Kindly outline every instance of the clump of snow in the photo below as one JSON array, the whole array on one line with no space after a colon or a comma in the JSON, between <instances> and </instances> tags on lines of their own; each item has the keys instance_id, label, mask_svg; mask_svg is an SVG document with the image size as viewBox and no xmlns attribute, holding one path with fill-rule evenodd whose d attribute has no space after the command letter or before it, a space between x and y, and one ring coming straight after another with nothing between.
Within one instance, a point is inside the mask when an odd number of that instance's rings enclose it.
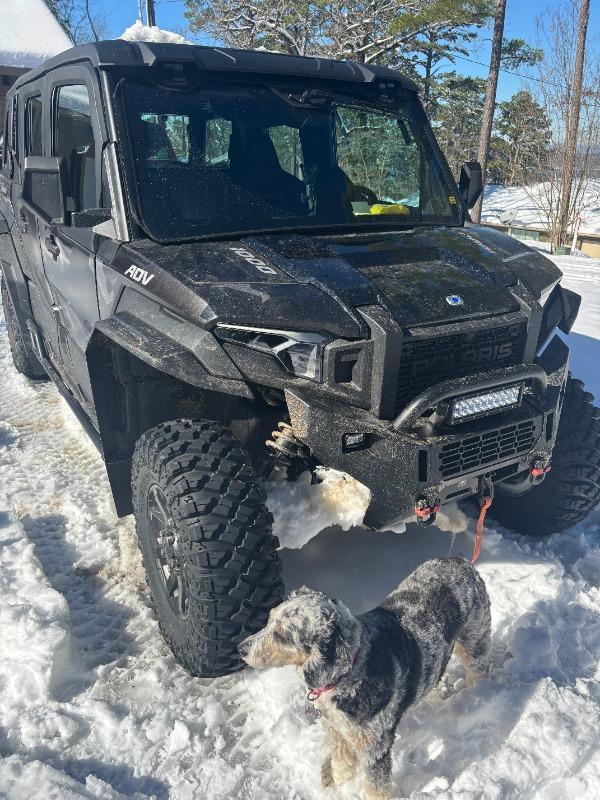
<instances>
[{"instance_id":1,"label":"clump of snow","mask_svg":"<svg viewBox=\"0 0 600 800\"><path fill-rule=\"evenodd\" d=\"M441 508L436 517L435 524L440 530L455 534L465 532L469 526L469 519L460 507L455 503L449 503Z\"/></svg>"},{"instance_id":2,"label":"clump of snow","mask_svg":"<svg viewBox=\"0 0 600 800\"><path fill-rule=\"evenodd\" d=\"M47 59L73 47L73 43L50 10L45 0L3 0L0 4L0 65L27 69L35 67Z\"/></svg>"},{"instance_id":3,"label":"clump of snow","mask_svg":"<svg viewBox=\"0 0 600 800\"><path fill-rule=\"evenodd\" d=\"M346 531L362 525L371 497L369 489L349 474L331 468L317 467L316 475L320 482L311 484L310 472L303 473L296 482L272 481L267 485L268 506L274 518L273 531L278 537L282 547L301 548L321 531L335 525ZM469 524L468 518L456 503L449 503L436 514L435 525L440 530L454 534L466 531ZM405 533L407 523L403 522L390 526L389 530L398 533Z\"/></svg>"},{"instance_id":4,"label":"clump of snow","mask_svg":"<svg viewBox=\"0 0 600 800\"><path fill-rule=\"evenodd\" d=\"M119 38L128 41L183 44L192 44L181 35L173 32L161 29L155 26L144 25L139 18L135 23L126 29Z\"/></svg>"},{"instance_id":5,"label":"clump of snow","mask_svg":"<svg viewBox=\"0 0 600 800\"><path fill-rule=\"evenodd\" d=\"M271 481L268 486L268 506L274 518L273 532L278 536L281 546L292 548L300 548L322 530L333 525L338 525L346 531L353 527L361 525L370 501L370 492L368 488L346 473L330 468L318 467L316 473L320 482L311 485L311 473L305 472L293 484L282 481Z\"/></svg>"}]
</instances>

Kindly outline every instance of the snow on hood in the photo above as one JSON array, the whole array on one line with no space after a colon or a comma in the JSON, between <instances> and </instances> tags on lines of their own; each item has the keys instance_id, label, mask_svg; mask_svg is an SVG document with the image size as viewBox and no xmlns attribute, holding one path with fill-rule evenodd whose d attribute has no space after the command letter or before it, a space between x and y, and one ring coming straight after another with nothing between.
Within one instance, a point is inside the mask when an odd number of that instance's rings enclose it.
<instances>
[{"instance_id":1,"label":"snow on hood","mask_svg":"<svg viewBox=\"0 0 600 800\"><path fill-rule=\"evenodd\" d=\"M43 0L3 0L0 4L0 65L21 68L34 68L47 59L72 47L73 43Z\"/></svg>"},{"instance_id":2,"label":"snow on hood","mask_svg":"<svg viewBox=\"0 0 600 800\"><path fill-rule=\"evenodd\" d=\"M126 29L119 38L128 41L140 41L160 43L188 44L192 44L181 35L173 32L164 30L154 26L145 25L138 19L135 23Z\"/></svg>"}]
</instances>

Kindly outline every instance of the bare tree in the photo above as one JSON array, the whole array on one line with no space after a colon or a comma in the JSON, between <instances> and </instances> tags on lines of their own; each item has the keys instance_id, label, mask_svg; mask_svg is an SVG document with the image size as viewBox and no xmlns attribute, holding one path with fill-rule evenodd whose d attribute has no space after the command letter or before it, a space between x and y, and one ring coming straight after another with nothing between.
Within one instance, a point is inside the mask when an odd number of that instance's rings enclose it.
<instances>
[{"instance_id":1,"label":"bare tree","mask_svg":"<svg viewBox=\"0 0 600 800\"><path fill-rule=\"evenodd\" d=\"M75 44L82 44L87 42L110 38L109 26L105 16L98 11L98 0L47 0L50 8Z\"/></svg>"},{"instance_id":2,"label":"bare tree","mask_svg":"<svg viewBox=\"0 0 600 800\"><path fill-rule=\"evenodd\" d=\"M570 210L572 187L575 174L575 165L576 161L583 82L587 30L589 18L589 0L581 0L577 34L577 45L573 77L572 106L568 113L560 202L557 235L557 243L562 244L567 234Z\"/></svg>"},{"instance_id":3,"label":"bare tree","mask_svg":"<svg viewBox=\"0 0 600 800\"><path fill-rule=\"evenodd\" d=\"M490 146L496 98L498 79L502 55L503 37L507 0L497 0L497 4L494 25L489 72L487 82L478 155L478 159L481 164L484 181ZM473 210L472 214L475 221L480 222L483 195Z\"/></svg>"},{"instance_id":4,"label":"bare tree","mask_svg":"<svg viewBox=\"0 0 600 800\"><path fill-rule=\"evenodd\" d=\"M545 221L553 252L571 236L577 216L585 216L586 210L600 205L600 182L592 180L597 169L600 144L600 61L597 51L589 49L583 67L581 86L581 100L575 109L573 87L569 79L574 73L577 60L580 7L577 0L563 0L552 14L540 19L538 23L540 38L544 47L545 55L535 80L529 87L550 122L551 138L547 149L531 153L529 182L523 174L520 179L532 204ZM568 200L564 200L565 178L565 164L574 155L574 160L570 174ZM568 155L569 140L574 128L574 113L577 117L577 136L574 150ZM530 183L532 173L537 175L537 181Z\"/></svg>"}]
</instances>

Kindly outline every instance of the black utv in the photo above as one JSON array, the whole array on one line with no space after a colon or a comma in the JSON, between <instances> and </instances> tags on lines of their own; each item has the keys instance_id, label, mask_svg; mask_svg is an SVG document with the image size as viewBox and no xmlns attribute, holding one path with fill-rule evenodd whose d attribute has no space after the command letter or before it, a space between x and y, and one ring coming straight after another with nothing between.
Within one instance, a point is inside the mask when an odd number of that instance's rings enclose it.
<instances>
[{"instance_id":1,"label":"black utv","mask_svg":"<svg viewBox=\"0 0 600 800\"><path fill-rule=\"evenodd\" d=\"M507 236L469 223L468 211L481 193L481 171L476 163L465 164L457 186L437 145L412 82L387 68L267 53L178 45L109 41L70 50L21 77L7 95L0 180L0 254L3 307L16 369L32 379L51 377L103 455L118 515L134 514L154 605L164 635L181 663L198 676L220 675L241 667L235 644L264 625L270 608L283 597L276 543L261 483L275 468L291 479L322 464L349 474L371 490L365 525L377 529L411 517L427 524L446 501L495 496L491 511L502 524L533 536L560 531L585 518L600 498L600 415L580 382L568 376L568 347L555 332L571 330L581 298L560 287L561 272L551 261Z\"/></svg>"}]
</instances>

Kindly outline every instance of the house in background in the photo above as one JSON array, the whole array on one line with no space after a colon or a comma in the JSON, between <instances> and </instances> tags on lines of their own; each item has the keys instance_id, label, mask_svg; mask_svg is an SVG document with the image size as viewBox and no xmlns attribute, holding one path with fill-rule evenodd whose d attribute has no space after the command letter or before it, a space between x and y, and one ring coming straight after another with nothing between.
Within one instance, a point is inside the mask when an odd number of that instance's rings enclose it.
<instances>
[{"instance_id":1,"label":"house in background","mask_svg":"<svg viewBox=\"0 0 600 800\"><path fill-rule=\"evenodd\" d=\"M0 0L0 120L4 119L5 98L8 91L18 76L41 63L46 59L73 46L73 42L56 17L45 0Z\"/></svg>"}]
</instances>

